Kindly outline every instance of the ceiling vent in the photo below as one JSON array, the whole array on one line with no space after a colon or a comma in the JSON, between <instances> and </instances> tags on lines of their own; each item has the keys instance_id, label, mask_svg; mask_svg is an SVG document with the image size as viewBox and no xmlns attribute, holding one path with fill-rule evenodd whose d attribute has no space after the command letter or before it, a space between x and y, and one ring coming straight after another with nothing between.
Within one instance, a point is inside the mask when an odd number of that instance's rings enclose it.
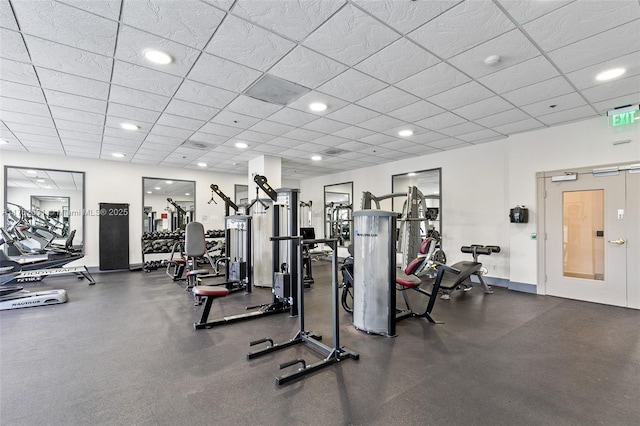
<instances>
[{"instance_id":1,"label":"ceiling vent","mask_svg":"<svg viewBox=\"0 0 640 426\"><path fill-rule=\"evenodd\" d=\"M208 150L212 148L214 148L214 146L203 142L201 142L190 140L188 140L184 142L179 146L190 148L202 150Z\"/></svg>"},{"instance_id":2,"label":"ceiling vent","mask_svg":"<svg viewBox=\"0 0 640 426\"><path fill-rule=\"evenodd\" d=\"M324 154L329 155L336 156L349 152L349 151L343 149L335 148L331 148L321 152Z\"/></svg>"},{"instance_id":3,"label":"ceiling vent","mask_svg":"<svg viewBox=\"0 0 640 426\"><path fill-rule=\"evenodd\" d=\"M305 87L269 74L266 74L243 93L253 98L275 104L285 106L302 96L303 94L308 93L311 89Z\"/></svg>"}]
</instances>

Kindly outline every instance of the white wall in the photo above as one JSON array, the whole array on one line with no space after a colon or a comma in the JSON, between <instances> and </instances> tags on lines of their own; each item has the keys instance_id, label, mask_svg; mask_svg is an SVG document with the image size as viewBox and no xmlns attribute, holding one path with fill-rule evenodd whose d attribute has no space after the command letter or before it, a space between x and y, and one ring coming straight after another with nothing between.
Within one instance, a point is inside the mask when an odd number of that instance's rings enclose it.
<instances>
[{"instance_id":1,"label":"white wall","mask_svg":"<svg viewBox=\"0 0 640 426\"><path fill-rule=\"evenodd\" d=\"M375 194L391 193L391 175L440 167L442 171L441 217L443 225L443 245L449 261L468 260L470 255L461 253L460 246L472 244L494 244L502 246L501 254L482 257L482 261L492 277L508 279L511 283L537 285L537 244L543 243L542 239L532 241L531 234L537 232L536 172L580 166L594 166L618 162L640 162L640 126L617 130L607 128L606 117L594 119L512 136L506 139L461 149L423 156L358 170L349 171L301 181L301 191L305 194L313 194L314 222L315 229L322 229L322 196L324 185L354 181L354 211L359 210L362 191L369 191ZM509 209L518 205L526 205L530 210L529 224L510 224L508 217ZM614 146L611 142L631 138L631 143Z\"/></svg>"},{"instance_id":2,"label":"white wall","mask_svg":"<svg viewBox=\"0 0 640 426\"><path fill-rule=\"evenodd\" d=\"M141 248L143 200L142 187L142 176L155 176L168 179L196 181L195 199L196 203L196 219L203 222L206 229L224 229L224 204L221 199L216 200L218 204L207 204L211 197L210 185L215 182L223 192L233 197L235 184L247 184L247 174L239 174L217 173L187 169L170 168L113 161L95 160L82 158L58 157L53 161L51 156L17 152L2 150L0 154L0 166L14 166L48 168L85 172L85 257L74 264L96 267L99 265L99 244L98 240L99 220L98 212L100 203L128 203L130 208L129 222L130 238L130 263L137 264L142 262ZM283 178L283 185L298 187L299 181ZM2 181L2 203L3 207L6 196Z\"/></svg>"}]
</instances>

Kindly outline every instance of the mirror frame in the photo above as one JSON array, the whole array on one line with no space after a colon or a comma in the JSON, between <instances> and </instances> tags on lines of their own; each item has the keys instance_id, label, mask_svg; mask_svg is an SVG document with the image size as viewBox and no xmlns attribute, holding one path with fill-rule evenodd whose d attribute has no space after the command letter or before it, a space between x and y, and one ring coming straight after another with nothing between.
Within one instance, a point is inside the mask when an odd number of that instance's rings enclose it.
<instances>
[{"instance_id":1,"label":"mirror frame","mask_svg":"<svg viewBox=\"0 0 640 426\"><path fill-rule=\"evenodd\" d=\"M163 178L147 176L143 176L142 179L142 217L141 228L143 233L149 230L144 227L145 217L145 198L147 194L145 190L145 181L148 180L166 181L179 182L185 182L193 184L193 192L190 194L193 198L193 206L192 215L195 221L196 213L196 192L197 186L195 180L180 179L168 178ZM169 194L169 199L171 196Z\"/></svg>"},{"instance_id":2,"label":"mirror frame","mask_svg":"<svg viewBox=\"0 0 640 426\"><path fill-rule=\"evenodd\" d=\"M80 224L82 230L81 234L82 238L79 245L74 239L73 247L81 247L81 251L84 252L86 244L85 243L86 235L85 237L86 223L85 219L86 213L86 174L84 171L80 171L34 167L4 165L4 208L3 213L8 210L9 195L8 190L8 175L9 169L32 170L47 172L69 173L82 175L82 186L80 191L81 209L78 213L71 209L71 202L70 200L69 213L69 217L80 216L81 218ZM7 227L7 218L6 215L3 221L3 227ZM70 227L71 232L74 228ZM30 211L32 206L29 206Z\"/></svg>"},{"instance_id":3,"label":"mirror frame","mask_svg":"<svg viewBox=\"0 0 640 426\"><path fill-rule=\"evenodd\" d=\"M323 194L323 206L322 210L323 218L324 238L330 238L331 233L329 229L329 220L327 216L327 193L331 193L330 188L333 187L345 185L349 185L350 187L349 201L351 206L351 210L348 220L350 224L349 231L349 244L339 244L339 246L346 247L353 241L353 228L352 224L353 222L354 200L353 188L354 184L353 181L348 181L346 182L324 185Z\"/></svg>"}]
</instances>

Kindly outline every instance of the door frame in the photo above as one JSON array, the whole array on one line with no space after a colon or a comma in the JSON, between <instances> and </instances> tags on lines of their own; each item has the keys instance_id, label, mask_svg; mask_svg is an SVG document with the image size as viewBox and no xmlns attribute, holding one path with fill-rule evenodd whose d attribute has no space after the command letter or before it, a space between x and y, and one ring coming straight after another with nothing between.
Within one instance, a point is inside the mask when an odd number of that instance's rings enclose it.
<instances>
[{"instance_id":1,"label":"door frame","mask_svg":"<svg viewBox=\"0 0 640 426\"><path fill-rule=\"evenodd\" d=\"M637 168L639 164L637 161L626 163L617 163L584 167L577 167L565 169L539 172L536 173L536 202L539 209L537 216L536 232L539 243L537 245L537 294L542 295L547 295L546 281L547 283L546 274L547 269L546 260L546 245L547 225L545 220L547 207L545 193L545 178L550 178L556 176L563 176L574 173L580 174L591 173L598 171L602 172L608 169L613 170L617 169L620 173L624 173L631 168Z\"/></svg>"}]
</instances>

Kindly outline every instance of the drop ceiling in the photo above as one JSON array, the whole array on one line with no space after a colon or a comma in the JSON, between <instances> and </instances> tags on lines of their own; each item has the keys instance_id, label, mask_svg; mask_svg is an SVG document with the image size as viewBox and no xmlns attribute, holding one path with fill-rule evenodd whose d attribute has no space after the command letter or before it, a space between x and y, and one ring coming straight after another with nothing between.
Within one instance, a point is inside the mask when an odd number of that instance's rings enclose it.
<instances>
[{"instance_id":1,"label":"drop ceiling","mask_svg":"<svg viewBox=\"0 0 640 426\"><path fill-rule=\"evenodd\" d=\"M604 1L574 0L539 1L533 0L351 1L213 0L164 1L154 0L0 0L0 137L8 143L0 145L1 150L195 169L246 174L248 160L264 154L282 157L283 176L301 179L489 142L513 134L600 116L608 109L640 101L640 8L639 0ZM284 104L259 100L246 94L267 75L302 87L302 95ZM143 56L151 48L167 52L174 60L168 65L153 64ZM614 67L626 67L626 74L609 82L596 82L597 73ZM328 109L316 113L308 109L311 102L324 102ZM485 65L485 57L500 55L498 63ZM140 127L135 132L120 128L126 122ZM411 129L414 135L400 138L398 130ZM236 142L245 142L249 148L237 149ZM311 161L312 154L321 155L322 161Z\"/></svg>"}]
</instances>

